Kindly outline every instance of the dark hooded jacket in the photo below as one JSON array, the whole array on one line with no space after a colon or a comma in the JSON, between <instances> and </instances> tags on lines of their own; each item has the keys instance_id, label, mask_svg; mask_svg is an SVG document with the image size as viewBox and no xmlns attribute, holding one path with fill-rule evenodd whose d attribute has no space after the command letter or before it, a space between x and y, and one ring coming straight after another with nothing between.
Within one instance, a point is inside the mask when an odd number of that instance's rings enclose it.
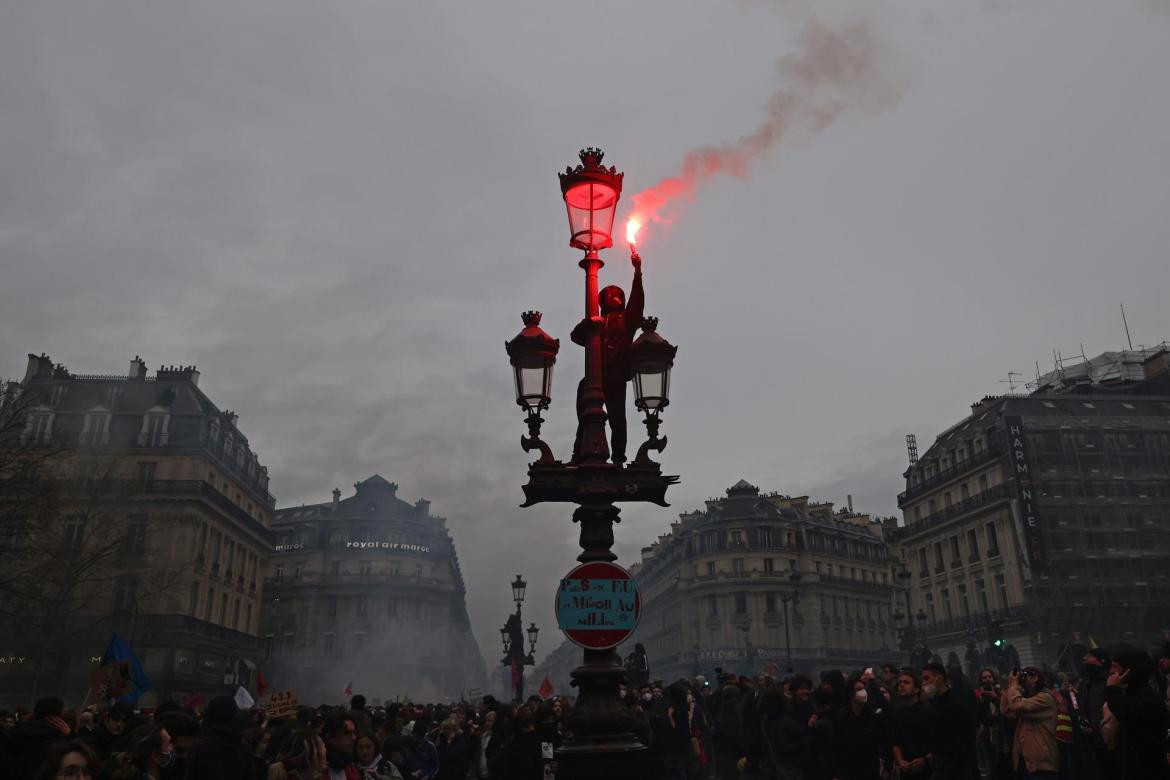
<instances>
[{"instance_id":1,"label":"dark hooded jacket","mask_svg":"<svg viewBox=\"0 0 1170 780\"><path fill-rule=\"evenodd\" d=\"M6 744L7 752L2 761L3 765L0 769L0 778L15 780L34 777L44 761L51 745L66 738L57 728L41 720L25 720L17 723Z\"/></svg>"},{"instance_id":2,"label":"dark hooded jacket","mask_svg":"<svg viewBox=\"0 0 1170 780\"><path fill-rule=\"evenodd\" d=\"M253 757L251 749L242 739L243 725L235 718L238 711L233 701L227 697L218 697L210 703L207 713L208 720L204 736L193 746L188 754L186 780L253 780Z\"/></svg>"},{"instance_id":3,"label":"dark hooded jacket","mask_svg":"<svg viewBox=\"0 0 1170 780\"><path fill-rule=\"evenodd\" d=\"M1114 754L1116 758L1116 780L1161 780L1167 776L1165 741L1167 730L1167 713L1164 705L1156 691L1142 681L1125 687L1111 686L1106 689L1105 699L1110 711L1120 724L1116 739Z\"/></svg>"}]
</instances>

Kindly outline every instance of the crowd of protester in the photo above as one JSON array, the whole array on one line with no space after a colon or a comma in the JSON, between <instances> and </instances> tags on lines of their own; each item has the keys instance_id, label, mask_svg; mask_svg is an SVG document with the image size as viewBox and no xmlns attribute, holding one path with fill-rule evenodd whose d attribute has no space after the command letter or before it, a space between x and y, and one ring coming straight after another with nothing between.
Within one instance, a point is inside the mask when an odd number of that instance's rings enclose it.
<instances>
[{"instance_id":1,"label":"crowd of protester","mask_svg":"<svg viewBox=\"0 0 1170 780\"><path fill-rule=\"evenodd\" d=\"M668 683L634 673L621 691L629 727L648 747L643 776L652 780L1029 780L1165 780L1169 778L1170 644L1157 660L1137 649L1092 650L1084 657L1081 677L1072 678L1031 667L1013 671L1003 679L991 668L969 681L959 669L931 663L915 668L823 672L816 681L798 674L779 680L719 674ZM176 780L545 780L556 775L555 752L568 733L574 700L566 696L505 703L486 697L476 704L432 705L397 703L368 708L363 696L354 696L347 707L302 707L287 717L268 719L259 708L242 711L225 695L196 711L168 702L141 712L122 702L101 710L68 711L59 697L43 697L30 712L0 712L0 780Z\"/></svg>"}]
</instances>

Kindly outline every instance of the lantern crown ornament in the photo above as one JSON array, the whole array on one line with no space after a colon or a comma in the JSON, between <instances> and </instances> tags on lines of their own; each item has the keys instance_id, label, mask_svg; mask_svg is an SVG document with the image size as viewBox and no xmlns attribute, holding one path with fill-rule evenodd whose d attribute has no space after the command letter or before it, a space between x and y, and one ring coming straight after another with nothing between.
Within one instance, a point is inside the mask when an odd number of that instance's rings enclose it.
<instances>
[{"instance_id":1,"label":"lantern crown ornament","mask_svg":"<svg viewBox=\"0 0 1170 780\"><path fill-rule=\"evenodd\" d=\"M655 414L669 404L669 379L677 349L657 333L658 317L643 317L643 332L630 348L630 362L635 388L635 407L649 414Z\"/></svg>"},{"instance_id":2,"label":"lantern crown ornament","mask_svg":"<svg viewBox=\"0 0 1170 780\"><path fill-rule=\"evenodd\" d=\"M559 340L551 337L540 326L542 316L539 311L527 311L522 314L524 327L520 333L505 345L514 373L517 404L533 413L546 408L551 404L551 389L552 373L559 347Z\"/></svg>"},{"instance_id":3,"label":"lantern crown ornament","mask_svg":"<svg viewBox=\"0 0 1170 780\"><path fill-rule=\"evenodd\" d=\"M574 168L570 166L559 176L561 189L566 205L571 232L570 245L591 252L613 246L612 230L617 204L620 197L624 174L612 166L607 168L601 164L605 153L597 147L587 147L579 152L580 164Z\"/></svg>"}]
</instances>

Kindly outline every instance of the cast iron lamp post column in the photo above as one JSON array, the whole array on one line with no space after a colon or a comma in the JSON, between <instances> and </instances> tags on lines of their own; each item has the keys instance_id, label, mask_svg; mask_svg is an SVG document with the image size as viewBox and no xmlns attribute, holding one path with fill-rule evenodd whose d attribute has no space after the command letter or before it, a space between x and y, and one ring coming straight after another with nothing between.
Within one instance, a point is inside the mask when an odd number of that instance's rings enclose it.
<instances>
[{"instance_id":1,"label":"cast iron lamp post column","mask_svg":"<svg viewBox=\"0 0 1170 780\"><path fill-rule=\"evenodd\" d=\"M504 626L500 629L504 653L502 664L510 669L515 667L518 671L517 679L511 687L514 700L523 700L523 670L525 666L535 666L534 651L539 629L532 622L527 630L530 645L528 653L524 652L524 632L522 620L521 605L524 599L527 584L519 574L511 585L516 606L516 612L510 615Z\"/></svg>"},{"instance_id":2,"label":"cast iron lamp post column","mask_svg":"<svg viewBox=\"0 0 1170 780\"><path fill-rule=\"evenodd\" d=\"M754 679L755 675L755 668L752 656L752 645L750 639L750 633L752 622L750 615L748 615L744 623L739 626L739 630L743 632L744 637L745 662L747 670L747 674Z\"/></svg>"},{"instance_id":3,"label":"cast iron lamp post column","mask_svg":"<svg viewBox=\"0 0 1170 780\"><path fill-rule=\"evenodd\" d=\"M790 633L790 627L791 619L789 606L791 601L793 614L799 601L799 584L801 580L800 572L793 571L788 578L792 586L791 590L781 595L785 611L785 638L786 644L787 674L793 674L793 666Z\"/></svg>"},{"instance_id":4,"label":"cast iron lamp post column","mask_svg":"<svg viewBox=\"0 0 1170 780\"><path fill-rule=\"evenodd\" d=\"M902 649L908 652L910 656L910 661L913 665L914 639L915 634L911 606L911 573L903 561L898 567L896 575L905 600L905 607L906 623Z\"/></svg>"},{"instance_id":5,"label":"cast iron lamp post column","mask_svg":"<svg viewBox=\"0 0 1170 780\"><path fill-rule=\"evenodd\" d=\"M572 459L567 463L556 460L549 446L540 439L541 412L550 405L552 369L560 343L541 330L539 312L525 312L523 332L506 344L517 385L517 403L527 411L529 434L520 440L524 451L539 450L542 455L529 466L524 507L547 501L577 504L572 520L580 525L578 562L613 562L613 524L619 521L618 501L649 502L664 506L666 489L679 478L662 474L660 466L648 457L650 451L662 452L667 440L657 437L660 411L668 405L670 372L676 349L657 334L654 317L628 323L627 336L640 324L647 331L627 347L628 365L621 366L622 380L633 377L636 407L645 413L649 438L631 463L611 462L605 424L618 410L606 408L605 373L608 358L602 332L611 323L601 316L597 275L603 264L598 251L612 246L612 228L624 174L601 165L603 152L591 147L580 152L581 164L560 174L560 187L571 229L570 245L585 252L578 265L585 271L585 317L573 330L573 340L585 348L585 371L576 398L578 429ZM573 685L578 689L577 702L566 721L567 737L557 753L559 780L634 780L645 776L646 747L633 736L637 723L619 698L618 689L625 673L615 648L584 650L583 664L572 672ZM631 263L640 271L641 258L631 251Z\"/></svg>"}]
</instances>

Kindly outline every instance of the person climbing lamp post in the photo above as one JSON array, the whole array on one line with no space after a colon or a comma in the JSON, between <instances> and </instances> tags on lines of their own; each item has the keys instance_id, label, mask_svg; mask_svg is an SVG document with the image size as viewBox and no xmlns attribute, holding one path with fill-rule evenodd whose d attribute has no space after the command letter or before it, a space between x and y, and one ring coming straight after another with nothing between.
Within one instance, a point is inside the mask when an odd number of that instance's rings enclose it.
<instances>
[{"instance_id":1,"label":"person climbing lamp post","mask_svg":"<svg viewBox=\"0 0 1170 780\"><path fill-rule=\"evenodd\" d=\"M580 564L613 563L613 525L620 520L616 502L647 502L666 507L665 492L679 477L664 474L648 454L665 450L666 438L658 435L661 411L669 405L669 378L677 348L657 334L657 319L643 316L642 260L632 243L630 257L635 274L628 299L618 286L598 290L598 272L604 265L599 252L612 246L612 229L624 174L602 165L603 151L591 147L580 151L580 164L559 175L570 226L570 246L585 252L579 264L585 273L585 309L583 319L572 329L571 340L585 349L585 370L576 392L577 431L570 461L557 461L550 446L540 439L541 415L551 404L552 372L560 344L542 329L540 311L523 312L524 329L506 345L516 384L516 400L526 414L529 435L520 437L523 450L539 452L539 457L529 465L524 507L547 501L576 504L572 519L580 528ZM632 733L636 724L617 693L625 672L615 648L593 649L585 648L582 665L571 673L579 696L566 724L568 735L557 754L559 780L604 777L610 780L643 778L647 751ZM644 412L647 437L631 462L626 463L625 386L632 378L636 408Z\"/></svg>"}]
</instances>

